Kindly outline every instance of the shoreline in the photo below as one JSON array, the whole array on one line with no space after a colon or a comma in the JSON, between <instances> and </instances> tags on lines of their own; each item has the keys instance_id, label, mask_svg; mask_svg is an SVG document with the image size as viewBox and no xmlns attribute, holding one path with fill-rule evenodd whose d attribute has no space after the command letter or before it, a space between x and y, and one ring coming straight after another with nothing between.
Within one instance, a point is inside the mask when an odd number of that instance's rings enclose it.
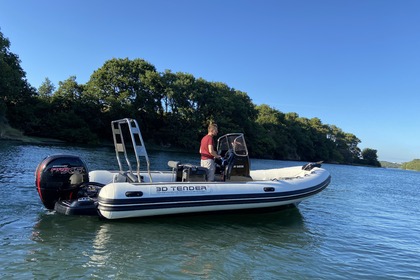
<instances>
[{"instance_id":1,"label":"shoreline","mask_svg":"<svg viewBox=\"0 0 420 280\"><path fill-rule=\"evenodd\" d=\"M13 131L13 133L9 130L3 131L2 130L0 134L0 141L8 141L19 142L27 144L53 145L67 145L72 143L61 140L51 138L37 137L25 136L19 131ZM172 147L162 146L152 143L146 143L146 146L149 147L148 150L154 150L170 152L191 153L191 151L180 148L176 148ZM93 145L99 147L113 146L113 143L109 142L103 142ZM373 167L368 165L350 164L344 164L345 165L362 166ZM339 163L331 162L324 162L330 164L336 164L343 165ZM285 161L293 161L286 159L278 159ZM382 166L378 168L386 168L388 167ZM400 166L395 169L402 169ZM417 172L418 170L413 169Z\"/></svg>"},{"instance_id":2,"label":"shoreline","mask_svg":"<svg viewBox=\"0 0 420 280\"><path fill-rule=\"evenodd\" d=\"M20 136L6 136L0 135L0 142L7 141L14 142L18 142L28 144L54 145L68 145L75 144L63 140L53 139L54 138L34 137L22 135ZM162 146L152 143L144 143L148 150L154 150L172 152L187 153L191 153L191 151L185 149L172 147ZM97 144L85 144L77 143L74 145L83 146L106 147L112 147L115 145L111 142L101 142Z\"/></svg>"},{"instance_id":3,"label":"shoreline","mask_svg":"<svg viewBox=\"0 0 420 280\"><path fill-rule=\"evenodd\" d=\"M68 142L66 142L61 140L48 138L36 137L23 136L19 137L7 137L1 136L0 139L0 141L7 141L20 142L30 144L64 144Z\"/></svg>"}]
</instances>

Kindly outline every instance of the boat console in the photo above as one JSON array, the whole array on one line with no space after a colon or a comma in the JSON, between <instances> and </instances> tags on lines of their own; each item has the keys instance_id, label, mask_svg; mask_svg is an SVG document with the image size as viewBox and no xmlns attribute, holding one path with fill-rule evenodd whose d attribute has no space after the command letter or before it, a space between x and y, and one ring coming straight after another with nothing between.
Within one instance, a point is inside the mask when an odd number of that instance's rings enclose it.
<instances>
[{"instance_id":1,"label":"boat console","mask_svg":"<svg viewBox=\"0 0 420 280\"><path fill-rule=\"evenodd\" d=\"M242 133L232 133L221 136L218 140L217 143L217 149L218 153L223 157L224 164L220 164L216 169L216 176L221 174L225 176L223 181L227 180L234 181L249 181L253 179L250 176L250 163L248 151L244 136Z\"/></svg>"},{"instance_id":2,"label":"boat console","mask_svg":"<svg viewBox=\"0 0 420 280\"><path fill-rule=\"evenodd\" d=\"M200 182L206 181L206 179L207 169L203 167L190 164L181 164L180 162L176 161L169 161L168 164L169 167L172 168L176 182L191 182L202 181Z\"/></svg>"}]
</instances>

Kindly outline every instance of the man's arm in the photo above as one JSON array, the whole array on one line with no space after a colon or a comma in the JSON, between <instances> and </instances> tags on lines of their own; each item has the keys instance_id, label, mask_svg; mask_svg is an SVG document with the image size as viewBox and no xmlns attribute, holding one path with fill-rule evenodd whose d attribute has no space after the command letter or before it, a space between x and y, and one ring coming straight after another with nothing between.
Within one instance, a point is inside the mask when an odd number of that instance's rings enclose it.
<instances>
[{"instance_id":1,"label":"man's arm","mask_svg":"<svg viewBox=\"0 0 420 280\"><path fill-rule=\"evenodd\" d=\"M212 155L216 158L220 158L220 157L215 150L214 151L213 145L208 145L208 149L211 155Z\"/></svg>"}]
</instances>

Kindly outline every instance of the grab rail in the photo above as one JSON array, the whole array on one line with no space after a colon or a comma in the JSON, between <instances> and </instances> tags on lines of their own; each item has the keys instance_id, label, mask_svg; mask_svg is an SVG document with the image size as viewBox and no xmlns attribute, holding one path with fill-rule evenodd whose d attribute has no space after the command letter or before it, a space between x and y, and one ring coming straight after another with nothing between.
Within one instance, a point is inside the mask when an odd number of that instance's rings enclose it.
<instances>
[{"instance_id":1,"label":"grab rail","mask_svg":"<svg viewBox=\"0 0 420 280\"><path fill-rule=\"evenodd\" d=\"M139 127L137 121L133 119L126 118L124 119L116 120L111 122L114 143L118 164L121 172L124 172L121 161L120 157L120 153L123 153L128 166L130 175L133 174L133 169L129 157L127 153L126 144L123 133L126 130L123 130L124 126L126 125L128 129L133 147L135 155L137 165L136 172L138 182L142 182L140 172L140 157L144 157L147 165L147 170L151 183L152 179L150 169L150 162Z\"/></svg>"}]
</instances>

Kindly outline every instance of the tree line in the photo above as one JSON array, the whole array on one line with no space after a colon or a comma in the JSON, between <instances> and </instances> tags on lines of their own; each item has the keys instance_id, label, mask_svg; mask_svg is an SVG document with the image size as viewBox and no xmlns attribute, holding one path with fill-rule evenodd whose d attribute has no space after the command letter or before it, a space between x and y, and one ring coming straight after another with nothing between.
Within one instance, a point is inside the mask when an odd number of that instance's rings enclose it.
<instances>
[{"instance_id":1,"label":"tree line","mask_svg":"<svg viewBox=\"0 0 420 280\"><path fill-rule=\"evenodd\" d=\"M420 159L415 159L409 162L406 162L401 165L401 168L407 170L411 170L420 171Z\"/></svg>"},{"instance_id":2,"label":"tree line","mask_svg":"<svg viewBox=\"0 0 420 280\"><path fill-rule=\"evenodd\" d=\"M380 161L381 166L385 168L396 168L400 169L409 170L420 171L420 159L415 159L413 160L408 162L398 163L392 162Z\"/></svg>"},{"instance_id":3,"label":"tree line","mask_svg":"<svg viewBox=\"0 0 420 280\"><path fill-rule=\"evenodd\" d=\"M33 88L26 79L26 72L21 68L19 57L10 51L10 42L0 31L0 123L7 123L29 136L46 137L64 140L68 142L96 144L112 139L110 125L112 120L128 117L138 120L145 141L166 147L175 147L197 152L201 137L207 133L207 126L211 121L219 125L219 135L232 132L243 132L246 136L248 146L252 157L291 160L316 161L323 160L327 162L380 166L377 159L376 150L368 148L361 151L358 145L361 141L354 135L343 131L335 125L325 124L318 118L307 119L295 113L284 113L265 104L255 105L246 93L235 89L221 82L210 82L187 73L178 72L174 73L169 70L158 72L154 65L142 59L114 58L107 61L100 68L93 72L88 82L80 85L74 76L59 82L57 88L47 77L38 89Z\"/></svg>"}]
</instances>

